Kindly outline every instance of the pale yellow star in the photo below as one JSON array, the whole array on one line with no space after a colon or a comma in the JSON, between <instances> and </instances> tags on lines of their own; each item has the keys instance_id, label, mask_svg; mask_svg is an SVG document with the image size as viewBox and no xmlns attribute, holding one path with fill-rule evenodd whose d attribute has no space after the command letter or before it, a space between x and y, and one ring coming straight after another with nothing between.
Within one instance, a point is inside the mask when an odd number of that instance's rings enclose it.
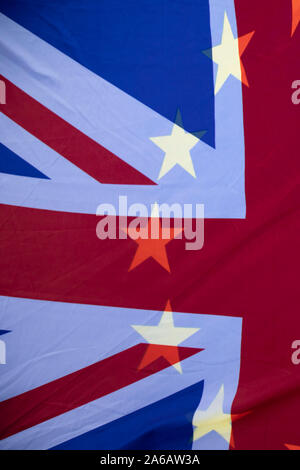
<instances>
[{"instance_id":1,"label":"pale yellow star","mask_svg":"<svg viewBox=\"0 0 300 470\"><path fill-rule=\"evenodd\" d=\"M231 74L248 86L248 82L241 58L243 53L255 32L252 32L235 39L227 15L225 11L222 39L221 44L203 52L215 62L218 66L215 88L215 94L219 91Z\"/></svg>"},{"instance_id":2,"label":"pale yellow star","mask_svg":"<svg viewBox=\"0 0 300 470\"><path fill-rule=\"evenodd\" d=\"M181 166L181 167L195 178L196 176L190 151L199 141L197 137L185 131L182 127L175 123L173 127L171 135L149 138L166 153L159 173L158 179L162 178L166 174L177 164Z\"/></svg>"},{"instance_id":3,"label":"pale yellow star","mask_svg":"<svg viewBox=\"0 0 300 470\"><path fill-rule=\"evenodd\" d=\"M165 310L157 326L137 325L131 325L150 345L173 346L177 346L199 330L201 328L176 327L174 324L173 315L171 309L170 303L168 302ZM148 348L145 356L142 362L144 366L152 362L160 355L164 355L178 372L182 374L182 370L179 358L178 348L174 348L170 350L161 348L162 349L158 352L157 348Z\"/></svg>"},{"instance_id":4,"label":"pale yellow star","mask_svg":"<svg viewBox=\"0 0 300 470\"><path fill-rule=\"evenodd\" d=\"M231 414L227 414L223 412L224 394L224 386L222 385L220 389L215 398L210 405L205 411L197 410L194 416L193 421L194 431L193 436L193 440L195 441L212 431L216 432L220 435L229 443L230 441L232 425Z\"/></svg>"}]
</instances>

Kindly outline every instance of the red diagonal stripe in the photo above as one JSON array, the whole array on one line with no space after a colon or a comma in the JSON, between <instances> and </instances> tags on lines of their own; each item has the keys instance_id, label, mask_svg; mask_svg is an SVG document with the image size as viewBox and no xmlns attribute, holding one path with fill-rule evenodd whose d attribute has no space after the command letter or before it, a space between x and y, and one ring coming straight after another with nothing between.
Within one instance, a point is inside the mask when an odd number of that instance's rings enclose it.
<instances>
[{"instance_id":1,"label":"red diagonal stripe","mask_svg":"<svg viewBox=\"0 0 300 470\"><path fill-rule=\"evenodd\" d=\"M6 85L6 104L0 106L0 110L7 116L58 153L94 178L101 183L112 184L120 184L153 185L157 184L137 170L64 120L27 94L4 77L0 75L0 79L4 81Z\"/></svg>"},{"instance_id":2,"label":"red diagonal stripe","mask_svg":"<svg viewBox=\"0 0 300 470\"><path fill-rule=\"evenodd\" d=\"M4 401L0 403L0 440L4 438L62 414L106 395L156 373L170 366L170 353L167 360L161 357L143 369L139 369L140 363L149 345L141 343L122 352L65 376L46 384ZM174 347L178 352L181 361L201 351L202 349L182 347ZM158 345L160 355L163 347ZM167 349L169 354L170 345Z\"/></svg>"}]
</instances>

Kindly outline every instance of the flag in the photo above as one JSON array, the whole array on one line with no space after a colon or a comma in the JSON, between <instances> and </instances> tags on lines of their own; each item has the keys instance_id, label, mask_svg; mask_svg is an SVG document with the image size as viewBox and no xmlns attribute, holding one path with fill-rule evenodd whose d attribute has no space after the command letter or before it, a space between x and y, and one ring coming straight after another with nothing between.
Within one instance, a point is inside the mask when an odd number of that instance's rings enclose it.
<instances>
[{"instance_id":1,"label":"flag","mask_svg":"<svg viewBox=\"0 0 300 470\"><path fill-rule=\"evenodd\" d=\"M288 449L299 445L297 390L300 374L291 358L297 333L299 195L297 190L298 160L297 106L291 100L293 82L298 78L298 20L295 2L281 1L271 8L269 2L221 0L177 1L132 1L40 2L11 0L0 5L0 77L3 93L0 106L1 255L0 308L0 449ZM128 225L143 205L147 231L155 219L163 226L164 218L158 211L165 205L192 210L181 214L184 222L197 217L196 205L200 203L205 237L200 249L187 249L186 238L175 231L176 212L168 238L161 225L156 239L135 238L118 223L126 216ZM97 226L107 212L118 228L114 237L99 236Z\"/></svg>"}]
</instances>

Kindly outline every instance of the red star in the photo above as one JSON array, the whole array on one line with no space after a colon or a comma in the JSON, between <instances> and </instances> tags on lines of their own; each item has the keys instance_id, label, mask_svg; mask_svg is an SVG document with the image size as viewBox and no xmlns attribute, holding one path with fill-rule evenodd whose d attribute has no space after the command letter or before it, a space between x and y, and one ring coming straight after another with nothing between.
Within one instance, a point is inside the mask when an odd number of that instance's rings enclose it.
<instances>
[{"instance_id":1,"label":"red star","mask_svg":"<svg viewBox=\"0 0 300 470\"><path fill-rule=\"evenodd\" d=\"M136 229L129 227L127 231L130 238L132 238L139 245L129 268L130 271L149 258L153 258L155 260L165 269L170 273L170 268L166 250L166 245L175 238L182 232L182 228L171 228L161 227L159 218L151 217L149 222L146 227L141 227L139 233L140 237L136 239ZM152 237L155 233L156 238Z\"/></svg>"}]
</instances>

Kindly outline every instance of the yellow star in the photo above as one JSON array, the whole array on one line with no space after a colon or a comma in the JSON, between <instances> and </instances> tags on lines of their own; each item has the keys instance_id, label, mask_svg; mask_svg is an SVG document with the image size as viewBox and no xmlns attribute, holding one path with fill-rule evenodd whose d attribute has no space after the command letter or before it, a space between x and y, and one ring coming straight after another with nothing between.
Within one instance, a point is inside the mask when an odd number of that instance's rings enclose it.
<instances>
[{"instance_id":1,"label":"yellow star","mask_svg":"<svg viewBox=\"0 0 300 470\"><path fill-rule=\"evenodd\" d=\"M195 414L193 420L194 431L193 436L193 440L195 441L212 431L216 432L220 435L229 443L230 441L232 424L231 423L231 414L226 414L223 412L224 394L224 386L222 385L220 389L215 398L210 405L205 411L198 410Z\"/></svg>"},{"instance_id":2,"label":"yellow star","mask_svg":"<svg viewBox=\"0 0 300 470\"><path fill-rule=\"evenodd\" d=\"M171 135L155 137L149 138L166 153L159 173L158 179L162 178L166 174L177 164L181 166L181 167L195 178L196 176L190 151L199 141L197 137L185 131L182 127L175 123L173 127Z\"/></svg>"},{"instance_id":3,"label":"yellow star","mask_svg":"<svg viewBox=\"0 0 300 470\"><path fill-rule=\"evenodd\" d=\"M252 32L235 39L226 13L225 11L224 24L221 44L203 52L215 62L218 66L217 76L215 86L215 94L219 91L231 74L249 87L248 82L241 58L243 53L255 32Z\"/></svg>"},{"instance_id":4,"label":"yellow star","mask_svg":"<svg viewBox=\"0 0 300 470\"><path fill-rule=\"evenodd\" d=\"M164 349L164 348L159 349L149 347L142 361L142 367L144 367L162 355L168 360L179 373L182 373L178 349L178 345L195 333L201 329L199 328L177 327L174 324L173 315L171 309L170 302L167 302L165 310L158 325L156 326L134 325L130 325L151 345L173 346L177 348Z\"/></svg>"},{"instance_id":5,"label":"yellow star","mask_svg":"<svg viewBox=\"0 0 300 470\"><path fill-rule=\"evenodd\" d=\"M292 0L292 30L291 35L293 35L300 21L300 0Z\"/></svg>"}]
</instances>

